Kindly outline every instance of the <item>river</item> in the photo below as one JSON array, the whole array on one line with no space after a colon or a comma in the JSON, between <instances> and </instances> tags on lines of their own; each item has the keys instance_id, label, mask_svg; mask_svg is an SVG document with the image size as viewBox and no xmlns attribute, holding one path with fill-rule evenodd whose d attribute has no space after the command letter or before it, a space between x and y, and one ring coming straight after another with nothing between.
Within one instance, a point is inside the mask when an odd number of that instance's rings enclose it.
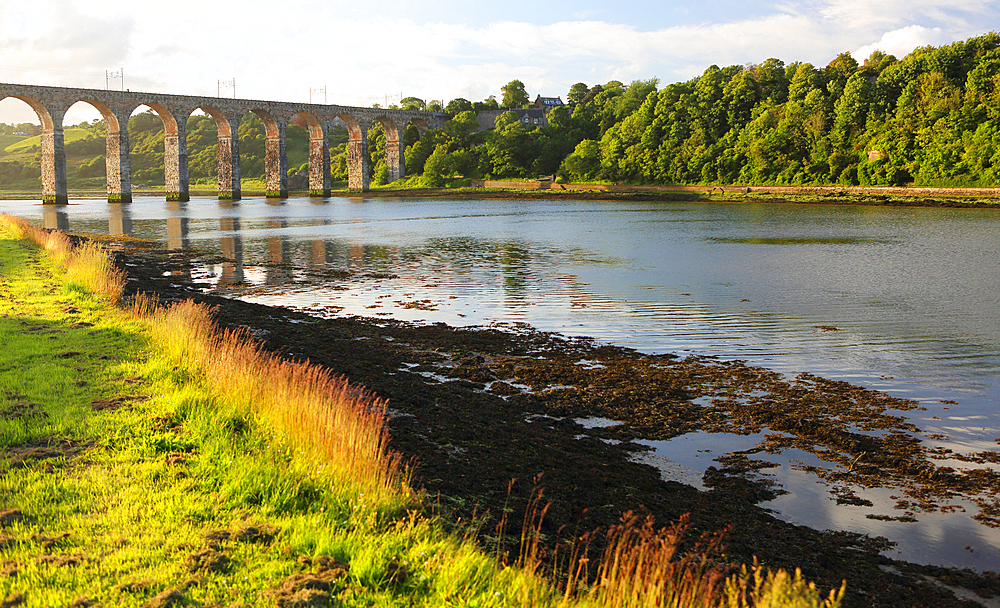
<instances>
[{"instance_id":1,"label":"river","mask_svg":"<svg viewBox=\"0 0 1000 608\"><path fill-rule=\"evenodd\" d=\"M203 197L187 203L166 203L159 197L137 197L131 205L114 205L98 199L73 200L69 206L44 207L35 201L0 201L0 210L69 231L122 234L156 241L171 249L194 248L219 256L192 273L209 288L256 302L288 306L323 316L352 314L461 325L517 324L629 346L645 352L708 355L739 359L791 375L804 371L918 400L925 409L906 414L925 434L924 442L962 452L1000 449L1000 321L1000 214L997 210L774 204L536 200L448 200L353 198L221 201ZM875 507L837 506L827 487L800 468L816 457L790 450L778 457L779 467L769 470L789 493L765 504L783 519L811 526L880 534L897 543L886 555L918 562L996 570L1000 560L1000 530L984 527L962 512L919 514L917 522L889 522L865 518L894 504L891 490L859 490ZM751 447L757 438L696 433L652 444L664 473L696 484L716 453Z\"/></svg>"}]
</instances>

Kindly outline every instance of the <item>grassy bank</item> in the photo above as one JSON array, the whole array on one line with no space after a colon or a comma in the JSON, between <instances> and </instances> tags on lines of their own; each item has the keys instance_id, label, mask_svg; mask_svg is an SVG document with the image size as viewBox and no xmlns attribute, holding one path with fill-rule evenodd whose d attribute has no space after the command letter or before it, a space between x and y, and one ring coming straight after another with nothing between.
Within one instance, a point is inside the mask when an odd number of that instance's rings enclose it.
<instances>
[{"instance_id":1,"label":"grassy bank","mask_svg":"<svg viewBox=\"0 0 1000 608\"><path fill-rule=\"evenodd\" d=\"M571 184L568 189L479 188L461 185L441 188L428 188L396 182L382 186L376 186L367 192L350 191L343 187L333 189L330 195L336 197L470 199L553 199L635 201L669 201L847 205L924 207L955 207L1000 208L1000 197L986 193L986 189L939 188L899 189L819 187L753 187L683 186L650 188L638 186L609 186L605 184ZM41 199L41 192L0 191L0 198L23 200ZM101 198L106 196L106 190L75 190L69 193L70 198ZM246 183L241 191L244 198L266 196L263 186ZM192 197L216 197L217 191L214 187L193 185L190 193ZM164 196L163 187L135 189L132 196ZM290 196L309 196L309 191L290 191Z\"/></svg>"},{"instance_id":2,"label":"grassy bank","mask_svg":"<svg viewBox=\"0 0 1000 608\"><path fill-rule=\"evenodd\" d=\"M661 528L634 519L608 532L605 553L586 562L585 542L568 547L563 560L544 555L529 534L511 565L470 541L469 528L445 520L411 484L407 469L386 446L385 403L312 365L291 363L262 353L246 336L217 331L206 308L184 302L165 309L143 298L120 305L124 276L112 267L104 250L1 216L0 225L0 338L4 355L0 371L0 569L0 597L4 606L451 606L821 606L820 594L798 577L735 569L716 550L679 551L684 526ZM543 504L528 516L542 517Z\"/></svg>"}]
</instances>

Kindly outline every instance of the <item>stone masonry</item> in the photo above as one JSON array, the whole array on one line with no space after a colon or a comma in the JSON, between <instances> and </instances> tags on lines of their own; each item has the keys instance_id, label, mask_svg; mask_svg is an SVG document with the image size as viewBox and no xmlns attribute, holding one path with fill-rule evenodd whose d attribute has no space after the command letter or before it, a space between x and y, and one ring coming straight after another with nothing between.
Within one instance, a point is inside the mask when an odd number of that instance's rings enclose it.
<instances>
[{"instance_id":1,"label":"stone masonry","mask_svg":"<svg viewBox=\"0 0 1000 608\"><path fill-rule=\"evenodd\" d=\"M0 83L0 100L11 97L23 100L35 111L41 122L41 172L44 203L66 204L67 200L67 178L62 121L66 112L75 102L84 101L95 107L104 117L107 135L106 150L108 200L112 202L132 202L128 126L128 118L141 104L149 107L163 120L166 196L170 201L188 201L190 196L185 121L196 110L201 109L215 120L218 130L218 195L220 199L237 200L241 197L238 131L239 120L248 112L253 112L264 122L266 133L265 179L268 197L279 198L288 196L285 130L294 119L304 123L309 133L309 190L311 196L329 196L331 187L328 134L338 119L348 127L348 183L351 190L368 191L370 172L367 160L367 130L378 119L386 132L386 162L392 181L405 176L402 134L407 124L413 123L421 133L442 126L443 119L428 112L313 104L159 94L155 93L55 87Z\"/></svg>"}]
</instances>

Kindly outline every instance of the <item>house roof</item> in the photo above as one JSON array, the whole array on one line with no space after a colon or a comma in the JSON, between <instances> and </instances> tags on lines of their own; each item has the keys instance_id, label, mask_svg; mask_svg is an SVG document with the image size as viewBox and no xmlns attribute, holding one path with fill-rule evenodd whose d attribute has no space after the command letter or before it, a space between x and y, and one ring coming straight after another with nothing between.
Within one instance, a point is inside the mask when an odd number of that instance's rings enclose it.
<instances>
[{"instance_id":1,"label":"house roof","mask_svg":"<svg viewBox=\"0 0 1000 608\"><path fill-rule=\"evenodd\" d=\"M546 106L560 106L564 105L564 104L559 96L555 97L543 97L540 95L538 95L534 103Z\"/></svg>"}]
</instances>

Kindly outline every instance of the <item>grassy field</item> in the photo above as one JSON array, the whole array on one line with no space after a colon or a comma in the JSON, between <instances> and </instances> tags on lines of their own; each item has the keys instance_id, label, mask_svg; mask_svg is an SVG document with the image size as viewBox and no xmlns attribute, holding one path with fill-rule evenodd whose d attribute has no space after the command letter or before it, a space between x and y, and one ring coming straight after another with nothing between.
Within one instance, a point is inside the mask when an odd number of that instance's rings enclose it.
<instances>
[{"instance_id":1,"label":"grassy field","mask_svg":"<svg viewBox=\"0 0 1000 608\"><path fill-rule=\"evenodd\" d=\"M0 148L4 154L10 157L17 157L21 155L27 154L29 149L35 146L41 147L41 135L29 137L5 136L0 139L0 145L8 138L16 138L16 141L12 141ZM83 139L93 134L88 130L76 127L70 127L63 130L64 144Z\"/></svg>"},{"instance_id":2,"label":"grassy field","mask_svg":"<svg viewBox=\"0 0 1000 608\"><path fill-rule=\"evenodd\" d=\"M8 146L12 146L28 138L24 136L12 135L0 135L0 155Z\"/></svg>"},{"instance_id":3,"label":"grassy field","mask_svg":"<svg viewBox=\"0 0 1000 608\"><path fill-rule=\"evenodd\" d=\"M29 228L23 222L0 215L0 451L0 596L3 606L777 606L836 606L798 576L737 569L708 555L679 553L682 526L658 530L637 521L611 532L607 551L590 572L581 545L560 570L541 556L536 539L524 538L521 557L510 565L472 541L471 528L445 520L411 484L407 470L386 447L385 403L315 366L291 363L263 353L247 337L215 330L208 309L186 302L164 309L142 297L118 307L125 278L97 245L74 246L65 235Z\"/></svg>"}]
</instances>

